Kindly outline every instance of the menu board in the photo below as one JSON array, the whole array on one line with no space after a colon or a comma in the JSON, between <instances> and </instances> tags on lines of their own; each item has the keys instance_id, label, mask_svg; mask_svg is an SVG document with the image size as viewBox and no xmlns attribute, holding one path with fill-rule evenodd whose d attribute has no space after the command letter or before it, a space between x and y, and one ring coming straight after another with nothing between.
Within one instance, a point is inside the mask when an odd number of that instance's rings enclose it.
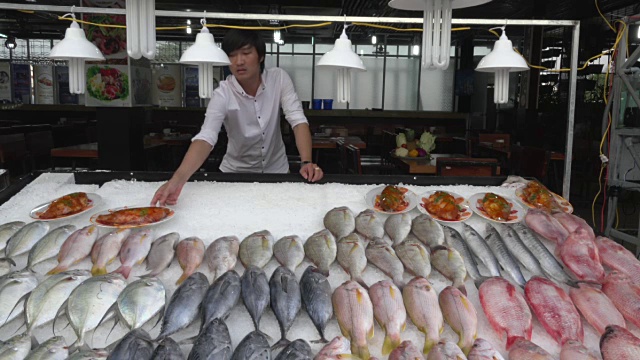
<instances>
[{"instance_id":1,"label":"menu board","mask_svg":"<svg viewBox=\"0 0 640 360\"><path fill-rule=\"evenodd\" d=\"M128 71L128 66L120 65L102 65L86 64L86 83L85 102L86 106L111 106L115 107L124 106L131 106L130 77Z\"/></svg>"},{"instance_id":2,"label":"menu board","mask_svg":"<svg viewBox=\"0 0 640 360\"><path fill-rule=\"evenodd\" d=\"M34 68L35 99L35 104L54 104L54 87L53 66L37 65Z\"/></svg>"},{"instance_id":3,"label":"menu board","mask_svg":"<svg viewBox=\"0 0 640 360\"><path fill-rule=\"evenodd\" d=\"M78 104L78 95L70 93L69 82L69 66L56 66L55 69L56 79L55 83L56 89L56 93L58 97L57 103L61 104Z\"/></svg>"},{"instance_id":4,"label":"menu board","mask_svg":"<svg viewBox=\"0 0 640 360\"><path fill-rule=\"evenodd\" d=\"M31 72L30 65L24 64L13 64L12 67L13 96L14 102L20 104L27 104L31 103Z\"/></svg>"},{"instance_id":5,"label":"menu board","mask_svg":"<svg viewBox=\"0 0 640 360\"><path fill-rule=\"evenodd\" d=\"M11 68L9 62L0 62L0 103L5 102L12 102L11 83Z\"/></svg>"},{"instance_id":6,"label":"menu board","mask_svg":"<svg viewBox=\"0 0 640 360\"><path fill-rule=\"evenodd\" d=\"M152 69L152 104L164 107L178 107L182 106L181 77L181 65L163 65L161 66L157 66Z\"/></svg>"},{"instance_id":7,"label":"menu board","mask_svg":"<svg viewBox=\"0 0 640 360\"><path fill-rule=\"evenodd\" d=\"M151 82L152 73L149 64L144 64L144 60L142 66L135 66L131 65L130 68L132 76L131 77L133 105L147 105L151 104L151 88L152 80Z\"/></svg>"}]
</instances>

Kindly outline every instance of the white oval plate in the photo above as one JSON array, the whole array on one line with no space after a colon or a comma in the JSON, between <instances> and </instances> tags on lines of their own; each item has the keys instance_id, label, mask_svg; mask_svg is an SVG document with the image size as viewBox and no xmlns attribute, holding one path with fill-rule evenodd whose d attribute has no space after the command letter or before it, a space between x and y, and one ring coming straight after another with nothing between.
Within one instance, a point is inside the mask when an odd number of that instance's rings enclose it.
<instances>
[{"instance_id":1,"label":"white oval plate","mask_svg":"<svg viewBox=\"0 0 640 360\"><path fill-rule=\"evenodd\" d=\"M526 210L520 205L512 199L508 197L500 195L512 205L512 215L515 216L515 219L506 221L502 221L493 219L488 216L485 211L480 208L478 204L478 201L483 199L486 193L485 192L472 195L469 199L470 206L473 211L480 216L490 221L498 223L514 223L519 222L523 220L526 214Z\"/></svg>"},{"instance_id":2,"label":"white oval plate","mask_svg":"<svg viewBox=\"0 0 640 360\"><path fill-rule=\"evenodd\" d=\"M570 202L561 196L551 191L551 193L554 197L564 212L571 214L574 209ZM516 189L515 193L516 197L520 203L529 208L537 208L533 205L524 200L523 187L521 187Z\"/></svg>"},{"instance_id":3,"label":"white oval plate","mask_svg":"<svg viewBox=\"0 0 640 360\"><path fill-rule=\"evenodd\" d=\"M92 193L86 193L89 200L89 204L86 208L81 211L76 213L55 218L51 219L41 219L38 215L47 210L51 203L62 197L59 197L48 202L39 205L30 211L29 216L34 219L42 221L52 221L72 218L82 214L93 208L98 204L101 203L102 199L98 194Z\"/></svg>"},{"instance_id":4,"label":"white oval plate","mask_svg":"<svg viewBox=\"0 0 640 360\"><path fill-rule=\"evenodd\" d=\"M148 206L126 206L118 208L109 209L91 216L90 221L93 224L100 227L117 229L136 228L140 228L160 224L170 220L175 216L175 211L167 207L160 206L161 208L170 209L170 214L166 217L156 222L146 224L130 225L108 225L100 223L96 221L97 217L101 215L107 215L116 211L126 209L132 209L150 207Z\"/></svg>"},{"instance_id":5,"label":"white oval plate","mask_svg":"<svg viewBox=\"0 0 640 360\"><path fill-rule=\"evenodd\" d=\"M405 200L410 204L404 210L395 212L389 212L378 209L375 208L376 196L380 195L386 186L381 186L373 189L368 192L365 196L365 200L368 206L375 211L380 213L389 214L399 214L411 211L411 210L417 206L418 202L416 195L411 191L407 189L407 191L404 195ZM399 187L406 188L402 186L397 186Z\"/></svg>"},{"instance_id":6,"label":"white oval plate","mask_svg":"<svg viewBox=\"0 0 640 360\"><path fill-rule=\"evenodd\" d=\"M423 194L418 197L418 202L419 202L417 207L420 212L429 216L435 220L444 223L455 223L462 222L468 219L472 216L472 212L469 208L469 202L462 196L456 193L448 191L440 190L433 190L427 192ZM424 207L424 203L423 198L426 199L437 191L445 192L453 196L456 200L461 198L463 200L458 204L464 209L461 213L461 216L459 220L452 221L442 219L428 212Z\"/></svg>"}]
</instances>

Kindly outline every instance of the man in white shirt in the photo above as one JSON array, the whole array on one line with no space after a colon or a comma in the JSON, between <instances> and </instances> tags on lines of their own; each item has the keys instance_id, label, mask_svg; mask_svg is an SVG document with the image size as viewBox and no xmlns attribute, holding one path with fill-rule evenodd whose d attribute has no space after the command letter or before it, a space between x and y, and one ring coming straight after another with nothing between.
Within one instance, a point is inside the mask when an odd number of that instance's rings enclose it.
<instances>
[{"instance_id":1,"label":"man in white shirt","mask_svg":"<svg viewBox=\"0 0 640 360\"><path fill-rule=\"evenodd\" d=\"M205 120L200 132L195 136L181 164L170 180L158 188L150 204L171 205L176 204L182 188L193 173L199 169L215 145L222 125L224 124L228 138L227 151L220 166L222 172L262 173L287 173L289 169L280 127L279 109L282 107L287 120L293 129L297 148L303 165L300 170L302 177L314 183L322 178L323 172L316 164L312 163L312 141L308 123L290 78L286 72L278 68L264 69L266 47L264 42L256 31L230 30L223 39L222 49L229 55L231 75L215 90L207 109Z\"/></svg>"}]
</instances>

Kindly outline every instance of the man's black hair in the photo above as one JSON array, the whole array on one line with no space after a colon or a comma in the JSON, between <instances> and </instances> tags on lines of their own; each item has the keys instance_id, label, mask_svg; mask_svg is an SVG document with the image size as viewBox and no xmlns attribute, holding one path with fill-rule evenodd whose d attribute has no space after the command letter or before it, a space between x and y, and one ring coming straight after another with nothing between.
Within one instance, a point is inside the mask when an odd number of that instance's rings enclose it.
<instances>
[{"instance_id":1,"label":"man's black hair","mask_svg":"<svg viewBox=\"0 0 640 360\"><path fill-rule=\"evenodd\" d=\"M257 51L259 58L262 59L260 65L261 73L264 69L264 66L266 50L266 44L260 35L257 31L233 29L226 33L222 41L222 50L228 55L235 50L239 49L247 45L253 46Z\"/></svg>"}]
</instances>

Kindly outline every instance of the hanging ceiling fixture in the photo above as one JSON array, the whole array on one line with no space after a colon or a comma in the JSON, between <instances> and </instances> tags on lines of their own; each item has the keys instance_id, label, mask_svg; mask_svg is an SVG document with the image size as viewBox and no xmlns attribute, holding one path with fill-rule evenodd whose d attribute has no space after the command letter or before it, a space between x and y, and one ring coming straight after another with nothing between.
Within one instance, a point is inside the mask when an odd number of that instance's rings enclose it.
<instances>
[{"instance_id":1,"label":"hanging ceiling fixture","mask_svg":"<svg viewBox=\"0 0 640 360\"><path fill-rule=\"evenodd\" d=\"M351 43L346 34L347 25L345 24L340 38L335 41L334 48L322 56L316 66L323 67L332 67L338 69L337 80L337 102L346 103L350 101L351 71L367 71L360 57L352 50Z\"/></svg>"},{"instance_id":2,"label":"hanging ceiling fixture","mask_svg":"<svg viewBox=\"0 0 640 360\"><path fill-rule=\"evenodd\" d=\"M16 40L14 36L9 36L5 42L5 47L10 50L12 50L16 48L17 46Z\"/></svg>"},{"instance_id":3,"label":"hanging ceiling fixture","mask_svg":"<svg viewBox=\"0 0 640 360\"><path fill-rule=\"evenodd\" d=\"M230 65L230 61L225 52L216 45L213 35L209 31L206 26L206 11L205 16L201 21L202 30L196 37L195 43L186 50L181 57L179 62L185 64L198 65L199 87L199 94L201 98L211 98L213 91L213 66L225 66Z\"/></svg>"},{"instance_id":4,"label":"hanging ceiling fixture","mask_svg":"<svg viewBox=\"0 0 640 360\"><path fill-rule=\"evenodd\" d=\"M494 28L501 29L502 33L499 40L495 42L493 50L483 58L477 66L476 71L483 72L495 72L494 91L494 102L497 104L506 104L509 99L509 73L525 71L530 70L524 58L513 50L513 45L506 35L505 27Z\"/></svg>"},{"instance_id":5,"label":"hanging ceiling fixture","mask_svg":"<svg viewBox=\"0 0 640 360\"><path fill-rule=\"evenodd\" d=\"M475 6L489 2L492 0L391 0L388 5L393 8L404 10L423 11L424 30L422 40L422 66L428 68L445 70L449 67L451 40L451 30L452 10L455 9Z\"/></svg>"},{"instance_id":6,"label":"hanging ceiling fixture","mask_svg":"<svg viewBox=\"0 0 640 360\"><path fill-rule=\"evenodd\" d=\"M65 14L63 17L71 16L74 20L66 31L64 39L55 45L51 50L48 57L54 60L69 60L69 85L70 93L75 94L81 94L85 92L86 85L84 64L86 60L96 61L105 59L103 55L95 45L87 40L84 32L75 20L74 5L70 14Z\"/></svg>"},{"instance_id":7,"label":"hanging ceiling fixture","mask_svg":"<svg viewBox=\"0 0 640 360\"><path fill-rule=\"evenodd\" d=\"M127 43L127 51L129 56L135 59L139 59L144 56L146 58L151 60L155 58L156 50L156 35L155 0L126 0L126 21Z\"/></svg>"}]
</instances>

